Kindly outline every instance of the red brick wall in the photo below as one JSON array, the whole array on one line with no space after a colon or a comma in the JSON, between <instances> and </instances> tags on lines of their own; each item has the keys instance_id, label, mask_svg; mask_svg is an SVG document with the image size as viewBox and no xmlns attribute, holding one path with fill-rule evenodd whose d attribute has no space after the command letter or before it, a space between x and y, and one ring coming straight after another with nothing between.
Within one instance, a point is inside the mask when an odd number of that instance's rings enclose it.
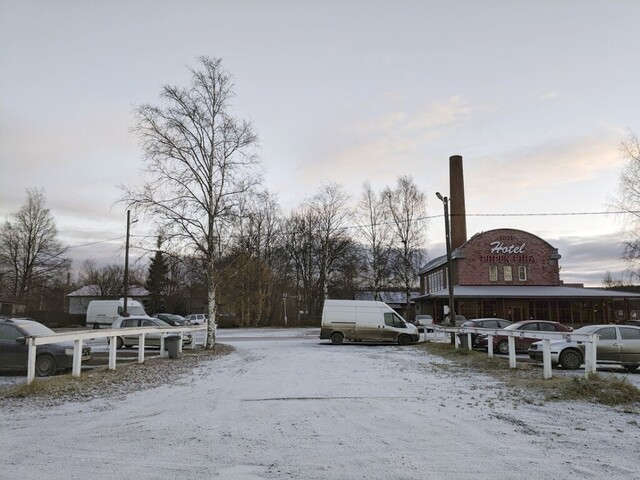
<instances>
[{"instance_id":1,"label":"red brick wall","mask_svg":"<svg viewBox=\"0 0 640 480\"><path fill-rule=\"evenodd\" d=\"M559 270L557 249L535 235L520 230L510 229L498 229L477 234L459 248L464 257L456 260L456 285L559 285ZM518 267L522 265L527 267L527 281L518 280ZM489 265L496 265L498 272L498 281L490 281ZM510 265L512 269L512 281L504 281L504 265Z\"/></svg>"}]
</instances>

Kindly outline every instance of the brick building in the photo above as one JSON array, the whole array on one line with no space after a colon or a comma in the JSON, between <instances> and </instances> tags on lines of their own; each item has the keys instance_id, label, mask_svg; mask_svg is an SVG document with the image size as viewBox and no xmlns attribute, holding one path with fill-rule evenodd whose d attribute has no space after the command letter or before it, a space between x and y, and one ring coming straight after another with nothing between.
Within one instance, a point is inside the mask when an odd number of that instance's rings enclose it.
<instances>
[{"instance_id":1,"label":"brick building","mask_svg":"<svg viewBox=\"0 0 640 480\"><path fill-rule=\"evenodd\" d=\"M450 179L452 196L456 191L458 202L451 198L452 273L454 289L454 305L456 314L463 315L469 319L495 317L516 321L530 318L557 321L571 325L620 322L640 319L640 293L588 288L574 285L566 285L560 280L559 254L557 249L541 238L531 233L515 229L497 229L479 233L467 241L462 172L462 157L451 157ZM442 322L449 299L446 256L441 256L426 264L420 271L420 296L416 298L416 314L431 314L437 323Z\"/></svg>"}]
</instances>

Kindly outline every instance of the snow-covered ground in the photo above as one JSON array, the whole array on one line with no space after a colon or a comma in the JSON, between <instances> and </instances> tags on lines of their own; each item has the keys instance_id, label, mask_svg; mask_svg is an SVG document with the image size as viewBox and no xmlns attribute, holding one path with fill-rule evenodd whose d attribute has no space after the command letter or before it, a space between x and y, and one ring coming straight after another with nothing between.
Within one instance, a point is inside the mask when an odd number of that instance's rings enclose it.
<instances>
[{"instance_id":1,"label":"snow-covered ground","mask_svg":"<svg viewBox=\"0 0 640 480\"><path fill-rule=\"evenodd\" d=\"M449 479L640 479L640 419L635 408L615 408L582 403L540 403L515 405L498 382L486 377L461 374L445 365L446 361L409 347L350 344L335 346L319 341L311 330L261 331L220 331L220 341L234 346L237 351L199 368L178 383L131 394L124 400L95 400L43 410L20 411L9 407L0 412L0 478L47 479L158 478L221 479Z\"/></svg>"}]
</instances>

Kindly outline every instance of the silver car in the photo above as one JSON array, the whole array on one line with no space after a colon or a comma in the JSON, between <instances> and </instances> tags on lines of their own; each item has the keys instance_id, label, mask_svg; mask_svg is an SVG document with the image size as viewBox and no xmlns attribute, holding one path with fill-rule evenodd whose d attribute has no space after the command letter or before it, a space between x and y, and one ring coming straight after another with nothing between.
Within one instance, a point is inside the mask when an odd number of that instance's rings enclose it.
<instances>
[{"instance_id":1,"label":"silver car","mask_svg":"<svg viewBox=\"0 0 640 480\"><path fill-rule=\"evenodd\" d=\"M113 322L112 328L128 328L149 327L164 328L173 326L157 318L142 316L132 316L130 317L120 317ZM123 347L128 348L139 345L139 334L128 335L124 332L116 337L116 347L119 349ZM159 347L161 342L162 337L175 335L171 333L148 333L145 337L145 346L154 346ZM184 333L182 341L183 345L192 344L193 340L192 335Z\"/></svg>"},{"instance_id":2,"label":"silver car","mask_svg":"<svg viewBox=\"0 0 640 480\"><path fill-rule=\"evenodd\" d=\"M640 367L640 327L608 324L610 325L596 325L586 326L576 330L572 333L581 334L595 334L599 335L597 343L597 363L608 364L619 364L629 371L633 371ZM551 364L559 365L566 369L577 369L584 363L585 353L585 346L583 341L568 341L564 340L550 341L551 351ZM532 359L542 361L543 357L543 341L538 341L531 344L528 353Z\"/></svg>"}]
</instances>

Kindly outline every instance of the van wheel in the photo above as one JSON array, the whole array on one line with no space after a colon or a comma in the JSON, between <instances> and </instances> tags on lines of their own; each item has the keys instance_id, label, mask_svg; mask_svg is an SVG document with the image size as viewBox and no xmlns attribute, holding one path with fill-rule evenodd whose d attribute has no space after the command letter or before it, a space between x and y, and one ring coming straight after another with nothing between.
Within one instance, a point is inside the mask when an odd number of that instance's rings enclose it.
<instances>
[{"instance_id":1,"label":"van wheel","mask_svg":"<svg viewBox=\"0 0 640 480\"><path fill-rule=\"evenodd\" d=\"M339 345L343 343L344 338L343 334L342 334L338 332L334 332L330 337L332 344L337 345Z\"/></svg>"},{"instance_id":2,"label":"van wheel","mask_svg":"<svg viewBox=\"0 0 640 480\"><path fill-rule=\"evenodd\" d=\"M409 335L403 334L401 335L400 335L398 339L398 343L401 345L407 345L411 344L411 338Z\"/></svg>"}]
</instances>

